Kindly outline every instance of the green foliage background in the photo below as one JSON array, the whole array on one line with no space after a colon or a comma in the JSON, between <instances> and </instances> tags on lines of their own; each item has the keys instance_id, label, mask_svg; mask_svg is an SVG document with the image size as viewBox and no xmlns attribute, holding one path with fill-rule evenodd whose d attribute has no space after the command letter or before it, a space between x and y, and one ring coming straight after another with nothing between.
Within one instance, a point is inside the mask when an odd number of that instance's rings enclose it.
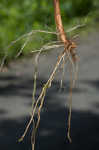
<instances>
[{"instance_id":1,"label":"green foliage background","mask_svg":"<svg viewBox=\"0 0 99 150\"><path fill-rule=\"evenodd\" d=\"M8 45L14 40L16 39L23 34L35 29L40 29L52 31L55 31L54 14L53 4L53 0L0 0L0 64L3 58L7 53L7 57L6 62L7 62L15 58L16 55L20 49L22 45L26 39L22 40L21 41L16 43L15 45L8 49L5 47ZM60 0L61 4L61 11L63 19L64 24L67 29L70 25L70 27L79 23L91 23L97 20L99 20L99 10L98 12L99 6L99 0ZM55 36L42 34L35 34L37 35L33 35L29 41L28 45L25 47L21 56L24 56L28 54L33 50L40 47L40 46L49 41L51 41L56 38Z\"/></svg>"}]
</instances>

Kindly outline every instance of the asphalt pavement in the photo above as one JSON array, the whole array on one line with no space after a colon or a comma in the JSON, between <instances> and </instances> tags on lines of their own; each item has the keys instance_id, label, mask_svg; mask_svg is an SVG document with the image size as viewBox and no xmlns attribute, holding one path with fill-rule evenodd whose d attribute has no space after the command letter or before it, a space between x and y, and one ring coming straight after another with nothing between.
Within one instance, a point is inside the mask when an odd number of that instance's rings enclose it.
<instances>
[{"instance_id":1,"label":"asphalt pavement","mask_svg":"<svg viewBox=\"0 0 99 150\"><path fill-rule=\"evenodd\" d=\"M81 37L77 50L80 58L78 78L75 89L73 90L71 130L72 143L70 144L67 138L67 126L68 108L69 82L69 64L65 65L65 73L63 87L60 91L60 81L62 74L61 69L57 74L55 79L52 84L52 86L47 92L43 109L42 109L40 126L36 138L36 145L35 150L89 150L99 150L99 31L93 33L89 33L87 37ZM31 150L30 137L31 131L31 127L28 133L23 142L19 143L18 140L22 134L29 120L31 111L32 97L33 83L34 61L34 57L16 61L10 64L7 72L0 73L0 150ZM63 49L58 49L48 52L50 53L45 53L40 56L38 69L37 92L36 96L38 96L44 83L46 82L53 69L55 62L56 64L57 57L62 50Z\"/></svg>"}]
</instances>

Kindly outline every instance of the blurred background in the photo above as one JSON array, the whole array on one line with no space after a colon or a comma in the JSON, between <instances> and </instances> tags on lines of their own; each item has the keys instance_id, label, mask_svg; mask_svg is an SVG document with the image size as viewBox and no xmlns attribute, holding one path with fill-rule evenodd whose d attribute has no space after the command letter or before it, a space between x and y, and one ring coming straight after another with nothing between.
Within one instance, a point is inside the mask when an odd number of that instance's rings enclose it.
<instances>
[{"instance_id":1,"label":"blurred background","mask_svg":"<svg viewBox=\"0 0 99 150\"><path fill-rule=\"evenodd\" d=\"M56 30L55 26L54 17L53 1L51 0L13 0L1 0L0 3L0 63L2 62L2 58L6 55L7 55L5 63L6 64L15 58L20 49L26 40L26 38L17 42L12 47L8 48L7 47L11 42L11 41L15 40L21 36L22 35L36 29L52 31ZM65 29L66 30L75 26L79 24L86 24L86 28L81 29L86 32L91 29L95 28L95 24L99 22L99 1L97 0L61 0L60 7L61 5L61 11L63 22ZM21 54L21 57L29 55L32 51L39 48L44 44L48 42L52 41L56 39L56 35L47 34L43 34L37 33L39 34L35 34L29 39L28 43ZM75 34L73 31L70 35ZM77 33L81 31L77 30Z\"/></svg>"},{"instance_id":2,"label":"blurred background","mask_svg":"<svg viewBox=\"0 0 99 150\"><path fill-rule=\"evenodd\" d=\"M79 33L79 44L77 44L77 53L80 57L77 82L75 87L73 90L72 109L71 132L72 144L69 143L67 137L67 126L69 94L70 77L69 62L65 65L63 85L62 89L60 89L60 81L62 77L62 72L61 67L57 73L55 79L52 84L52 86L47 92L45 99L44 106L41 113L41 119L39 128L36 137L36 145L35 150L99 150L99 68L99 0L60 0L61 4L60 3L63 22L65 29L66 30L70 29L75 26L85 24L87 25L82 28L80 28L72 32L68 33L69 39ZM58 40L55 35L40 33L33 34L29 39L26 37L18 41L8 48L8 46L12 41L17 39L21 36L34 30L39 30L56 31L54 17L53 0L0 0L0 65L5 60L4 62L7 67L7 72L4 67L4 72L0 72L0 150L31 150L31 135L32 125L23 142L19 143L18 140L22 135L27 124L30 118L32 101L33 84L34 62L35 55L32 55L31 51L34 51L39 48L46 43ZM40 55L38 69L37 88L36 99L39 95L42 87L48 79L53 69L59 55L63 48L57 48L47 53L47 52ZM26 46L23 50L20 56L16 60L16 56L24 44L28 39L28 42Z\"/></svg>"}]
</instances>

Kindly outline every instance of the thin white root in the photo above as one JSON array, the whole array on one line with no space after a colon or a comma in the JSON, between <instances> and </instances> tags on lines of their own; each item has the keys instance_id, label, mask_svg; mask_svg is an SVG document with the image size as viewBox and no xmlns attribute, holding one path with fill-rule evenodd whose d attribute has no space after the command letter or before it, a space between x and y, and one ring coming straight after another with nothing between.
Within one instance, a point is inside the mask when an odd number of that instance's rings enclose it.
<instances>
[{"instance_id":1,"label":"thin white root","mask_svg":"<svg viewBox=\"0 0 99 150\"><path fill-rule=\"evenodd\" d=\"M42 49L42 52L50 50L55 48L59 48L65 46L63 44L59 45L58 45L54 44L56 45L45 46L47 45L43 46L41 49L38 49L34 51L32 51L32 53L36 53L41 51Z\"/></svg>"},{"instance_id":2,"label":"thin white root","mask_svg":"<svg viewBox=\"0 0 99 150\"><path fill-rule=\"evenodd\" d=\"M5 55L2 60L0 67L0 72L2 72L3 67L6 59L7 57L7 55Z\"/></svg>"},{"instance_id":3,"label":"thin white root","mask_svg":"<svg viewBox=\"0 0 99 150\"><path fill-rule=\"evenodd\" d=\"M70 88L69 101L69 108L68 121L68 127L67 136L70 143L72 142L71 136L70 135L71 125L71 121L72 107L72 94L73 84L72 71L72 64L70 64Z\"/></svg>"},{"instance_id":4,"label":"thin white root","mask_svg":"<svg viewBox=\"0 0 99 150\"><path fill-rule=\"evenodd\" d=\"M82 25L79 24L77 25L72 28L71 28L66 31L67 33L70 32L71 32L78 29L79 28L85 27L87 25L85 24L80 24Z\"/></svg>"},{"instance_id":5,"label":"thin white root","mask_svg":"<svg viewBox=\"0 0 99 150\"><path fill-rule=\"evenodd\" d=\"M39 124L40 116L40 111L43 105L44 98L46 93L47 88L49 88L50 87L55 75L56 71L58 68L60 64L60 63L65 55L66 54L64 50L63 52L59 57L56 64L54 69L47 82L42 89L41 94L40 95L36 101L32 114L32 115L28 124L24 132L24 133L19 140L19 142L23 140L32 122L34 118L35 113L39 102L41 102L41 104L39 108L39 113L38 111L39 115L38 113L39 119L38 117L38 122ZM35 126L38 127L38 124Z\"/></svg>"},{"instance_id":6,"label":"thin white root","mask_svg":"<svg viewBox=\"0 0 99 150\"><path fill-rule=\"evenodd\" d=\"M25 47L28 43L30 39L30 37L27 37L26 41L25 41L20 50L16 56L16 58L19 57Z\"/></svg>"}]
</instances>

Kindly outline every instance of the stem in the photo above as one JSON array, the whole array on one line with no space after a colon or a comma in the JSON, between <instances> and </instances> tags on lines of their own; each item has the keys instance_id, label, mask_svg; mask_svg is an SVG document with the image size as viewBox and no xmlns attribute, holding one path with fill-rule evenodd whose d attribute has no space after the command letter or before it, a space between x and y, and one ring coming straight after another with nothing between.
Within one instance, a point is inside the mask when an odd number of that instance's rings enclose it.
<instances>
[{"instance_id":1,"label":"stem","mask_svg":"<svg viewBox=\"0 0 99 150\"><path fill-rule=\"evenodd\" d=\"M66 32L65 34L64 29L61 17L60 6L59 0L54 0L54 14L55 18L56 26L60 40L64 43L64 46L65 50L70 51L70 53L72 57L73 62L77 62L76 61L78 58L76 54L76 51L73 49L76 48L76 44L73 42L67 39Z\"/></svg>"},{"instance_id":2,"label":"stem","mask_svg":"<svg viewBox=\"0 0 99 150\"><path fill-rule=\"evenodd\" d=\"M59 36L61 40L65 45L69 43L69 41L67 39L66 34L65 34L63 25L61 17L60 6L59 0L54 0L54 11L56 26L57 30L59 34Z\"/></svg>"}]
</instances>

